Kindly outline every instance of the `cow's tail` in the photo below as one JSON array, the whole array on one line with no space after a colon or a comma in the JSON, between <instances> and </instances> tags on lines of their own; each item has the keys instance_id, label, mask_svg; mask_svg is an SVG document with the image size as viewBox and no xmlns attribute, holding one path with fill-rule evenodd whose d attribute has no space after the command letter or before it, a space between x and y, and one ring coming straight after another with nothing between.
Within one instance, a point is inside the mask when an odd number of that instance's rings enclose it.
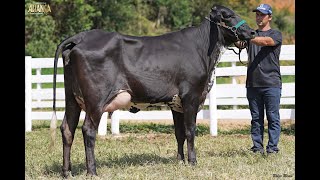
<instances>
[{"instance_id":1,"label":"cow's tail","mask_svg":"<svg viewBox=\"0 0 320 180\"><path fill-rule=\"evenodd\" d=\"M57 69L57 65L59 56L63 49L65 49L66 45L70 44L70 43L74 44L70 47L72 48L75 45L79 43L82 39L83 35L84 37L85 32L82 32L78 34L66 39L58 45L55 54L54 61L54 65L53 84L53 113L50 125L50 132L51 140L50 147L48 148L52 149L53 148L55 144L56 130L57 125L56 106L56 83Z\"/></svg>"}]
</instances>

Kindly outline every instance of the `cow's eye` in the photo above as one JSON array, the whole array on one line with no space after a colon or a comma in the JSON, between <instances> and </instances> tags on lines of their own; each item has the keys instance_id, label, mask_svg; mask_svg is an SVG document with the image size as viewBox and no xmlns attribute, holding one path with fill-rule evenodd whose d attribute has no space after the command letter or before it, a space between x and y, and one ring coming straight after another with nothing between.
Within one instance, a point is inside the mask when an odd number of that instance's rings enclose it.
<instances>
[{"instance_id":1,"label":"cow's eye","mask_svg":"<svg viewBox=\"0 0 320 180\"><path fill-rule=\"evenodd\" d=\"M230 15L225 16L226 19L232 18L234 16Z\"/></svg>"}]
</instances>

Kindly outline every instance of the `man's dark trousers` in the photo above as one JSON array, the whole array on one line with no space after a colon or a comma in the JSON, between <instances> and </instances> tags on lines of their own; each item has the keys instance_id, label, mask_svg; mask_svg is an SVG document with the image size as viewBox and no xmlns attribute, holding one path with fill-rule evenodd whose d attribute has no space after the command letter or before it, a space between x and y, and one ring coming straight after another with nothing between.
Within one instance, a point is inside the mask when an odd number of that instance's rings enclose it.
<instances>
[{"instance_id":1,"label":"man's dark trousers","mask_svg":"<svg viewBox=\"0 0 320 180\"><path fill-rule=\"evenodd\" d=\"M247 97L252 118L251 123L251 135L253 143L252 151L263 151L263 145L264 123L264 106L266 110L266 114L268 122L268 134L269 140L265 150L268 152L279 152L278 144L281 130L280 123L280 117L279 113L280 105L281 92L281 88L267 87L268 88L261 87L263 88L257 87L247 87Z\"/></svg>"}]
</instances>

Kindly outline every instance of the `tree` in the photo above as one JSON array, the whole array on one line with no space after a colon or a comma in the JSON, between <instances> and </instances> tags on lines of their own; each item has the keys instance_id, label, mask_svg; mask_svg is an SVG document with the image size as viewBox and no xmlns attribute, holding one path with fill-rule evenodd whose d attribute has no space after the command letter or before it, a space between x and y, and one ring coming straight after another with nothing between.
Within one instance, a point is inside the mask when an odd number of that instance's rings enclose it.
<instances>
[{"instance_id":1,"label":"tree","mask_svg":"<svg viewBox=\"0 0 320 180\"><path fill-rule=\"evenodd\" d=\"M25 55L36 57L52 57L54 54L56 46L56 41L54 41L55 37L54 39L55 22L50 14L34 14L28 13L29 5L33 4L36 2L29 0L27 0L25 4Z\"/></svg>"},{"instance_id":2,"label":"tree","mask_svg":"<svg viewBox=\"0 0 320 180\"><path fill-rule=\"evenodd\" d=\"M154 2L157 8L158 16L158 20L163 21L167 26L173 30L182 29L180 28L186 27L191 25L192 15L192 9L191 4L189 0L182 0L178 1L174 0L159 0ZM159 25L161 23L158 23L158 27Z\"/></svg>"},{"instance_id":3,"label":"tree","mask_svg":"<svg viewBox=\"0 0 320 180\"><path fill-rule=\"evenodd\" d=\"M83 31L92 29L93 25L93 17L100 17L101 13L93 6L88 2L84 0L57 0L51 2L52 10L52 15L56 23L56 33L59 38L59 42L64 39L75 34Z\"/></svg>"},{"instance_id":4,"label":"tree","mask_svg":"<svg viewBox=\"0 0 320 180\"><path fill-rule=\"evenodd\" d=\"M27 12L29 5L37 2L33 0L25 0L25 54L35 57L52 57L58 44L66 38L82 31L93 29L102 29L106 31L116 31L124 34L144 36L147 35L159 35L164 33L181 29L193 25L198 25L209 15L210 9L213 5L223 5L228 7L233 10L253 28L256 28L255 15L252 11L257 5L261 3L261 0L160 0L54 0L56 1L45 0L41 1L50 5L52 11L48 14L31 14ZM272 26L282 31L285 44L294 43L294 36L295 32L294 25L294 15L290 12L284 9L278 10L275 5Z\"/></svg>"}]
</instances>

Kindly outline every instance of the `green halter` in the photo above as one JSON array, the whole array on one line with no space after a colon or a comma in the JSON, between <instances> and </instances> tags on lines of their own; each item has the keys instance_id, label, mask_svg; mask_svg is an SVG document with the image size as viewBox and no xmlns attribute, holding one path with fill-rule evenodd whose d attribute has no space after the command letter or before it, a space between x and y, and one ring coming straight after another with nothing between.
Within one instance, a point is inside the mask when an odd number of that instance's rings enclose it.
<instances>
[{"instance_id":1,"label":"green halter","mask_svg":"<svg viewBox=\"0 0 320 180\"><path fill-rule=\"evenodd\" d=\"M236 23L238 24L234 26L236 29L246 22L247 21L243 20L238 23Z\"/></svg>"}]
</instances>

